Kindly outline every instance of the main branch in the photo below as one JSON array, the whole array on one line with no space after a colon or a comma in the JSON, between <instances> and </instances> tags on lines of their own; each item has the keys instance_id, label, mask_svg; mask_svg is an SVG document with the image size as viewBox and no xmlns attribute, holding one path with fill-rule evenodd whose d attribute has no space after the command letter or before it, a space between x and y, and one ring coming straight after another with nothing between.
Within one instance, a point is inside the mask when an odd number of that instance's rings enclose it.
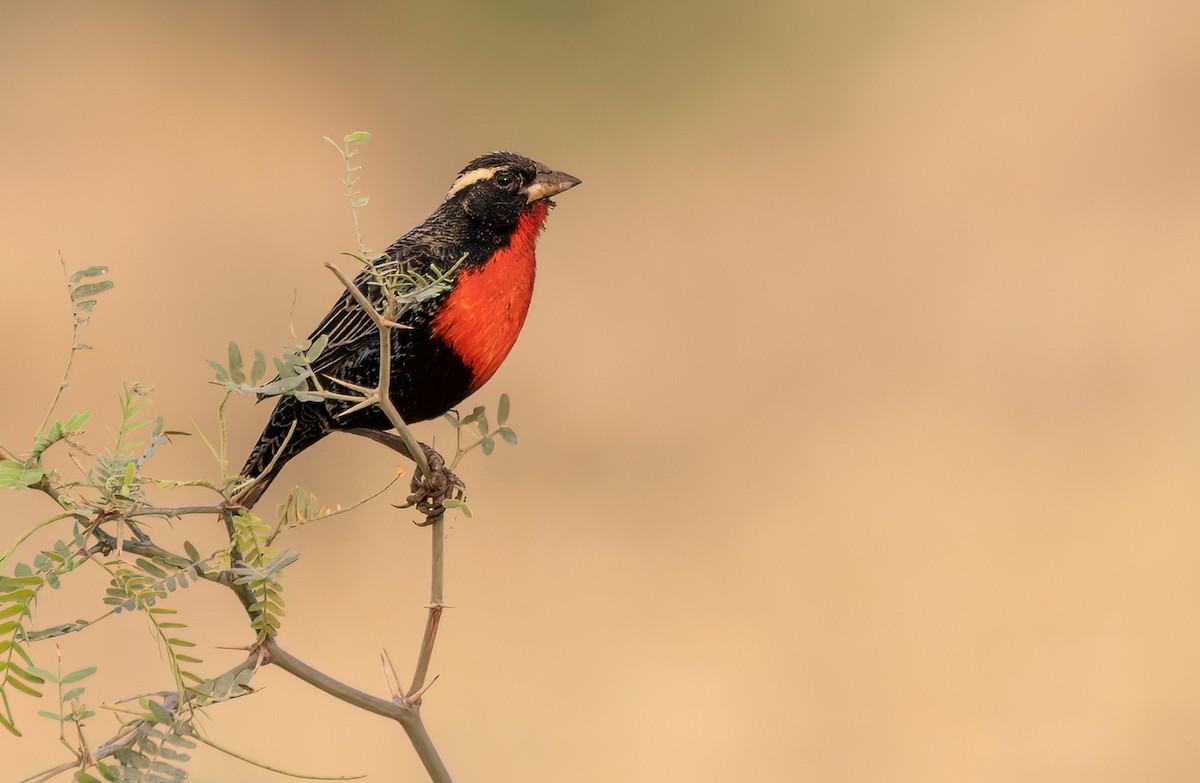
<instances>
[{"instance_id":1,"label":"main branch","mask_svg":"<svg viewBox=\"0 0 1200 783\"><path fill-rule=\"evenodd\" d=\"M356 689L327 675L284 650L273 638L269 638L264 645L267 660L307 683L340 700L364 710L395 720L400 723L434 783L451 783L451 777L434 746L419 714L420 699L405 696L391 700L383 699Z\"/></svg>"}]
</instances>

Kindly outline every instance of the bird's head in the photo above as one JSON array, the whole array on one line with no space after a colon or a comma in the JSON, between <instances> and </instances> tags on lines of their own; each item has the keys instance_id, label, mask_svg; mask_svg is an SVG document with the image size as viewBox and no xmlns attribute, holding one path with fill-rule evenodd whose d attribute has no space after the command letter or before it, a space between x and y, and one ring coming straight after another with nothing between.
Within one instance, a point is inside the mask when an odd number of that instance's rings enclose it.
<instances>
[{"instance_id":1,"label":"bird's head","mask_svg":"<svg viewBox=\"0 0 1200 783\"><path fill-rule=\"evenodd\" d=\"M581 183L579 179L566 173L555 171L533 160L511 152L492 152L472 160L457 176L446 197L446 202L459 205L469 217L494 229L510 228L516 225L525 210L540 202L551 204L550 198Z\"/></svg>"}]
</instances>

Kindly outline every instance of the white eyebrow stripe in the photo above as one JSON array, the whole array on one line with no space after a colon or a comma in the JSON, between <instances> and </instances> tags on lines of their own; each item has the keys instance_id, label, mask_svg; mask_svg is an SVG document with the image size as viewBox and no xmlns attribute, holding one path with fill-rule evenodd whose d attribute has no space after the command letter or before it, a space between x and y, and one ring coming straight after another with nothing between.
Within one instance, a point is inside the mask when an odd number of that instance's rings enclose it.
<instances>
[{"instance_id":1,"label":"white eyebrow stripe","mask_svg":"<svg viewBox=\"0 0 1200 783\"><path fill-rule=\"evenodd\" d=\"M446 200L450 198L456 193L468 186L479 181L490 178L504 167L489 167L487 168L475 169L460 176L453 184L446 197Z\"/></svg>"}]
</instances>

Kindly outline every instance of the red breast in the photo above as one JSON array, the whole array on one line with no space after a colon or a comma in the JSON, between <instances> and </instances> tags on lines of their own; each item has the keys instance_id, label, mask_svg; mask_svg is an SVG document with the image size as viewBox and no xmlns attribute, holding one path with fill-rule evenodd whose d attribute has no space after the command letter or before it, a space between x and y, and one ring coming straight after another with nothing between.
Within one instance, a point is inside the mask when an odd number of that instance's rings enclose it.
<instances>
[{"instance_id":1,"label":"red breast","mask_svg":"<svg viewBox=\"0 0 1200 783\"><path fill-rule=\"evenodd\" d=\"M535 247L537 238L545 223L549 207L545 201L536 201L522 214L507 246L499 250L485 264L463 273L433 322L433 330L458 356L473 374L470 392L474 392L492 377L513 347L525 321L531 301L536 270Z\"/></svg>"}]
</instances>

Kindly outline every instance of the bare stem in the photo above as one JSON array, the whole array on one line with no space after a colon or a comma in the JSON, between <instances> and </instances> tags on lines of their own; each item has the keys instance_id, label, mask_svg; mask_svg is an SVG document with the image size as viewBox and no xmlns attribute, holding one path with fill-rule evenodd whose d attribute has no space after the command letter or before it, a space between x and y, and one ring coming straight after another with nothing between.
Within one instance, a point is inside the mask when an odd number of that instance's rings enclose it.
<instances>
[{"instance_id":1,"label":"bare stem","mask_svg":"<svg viewBox=\"0 0 1200 783\"><path fill-rule=\"evenodd\" d=\"M431 591L427 622L411 686L406 695L410 698L418 698L424 687L435 643L441 616L445 607L443 600L445 528L443 515L438 515L431 526L432 538Z\"/></svg>"}]
</instances>

